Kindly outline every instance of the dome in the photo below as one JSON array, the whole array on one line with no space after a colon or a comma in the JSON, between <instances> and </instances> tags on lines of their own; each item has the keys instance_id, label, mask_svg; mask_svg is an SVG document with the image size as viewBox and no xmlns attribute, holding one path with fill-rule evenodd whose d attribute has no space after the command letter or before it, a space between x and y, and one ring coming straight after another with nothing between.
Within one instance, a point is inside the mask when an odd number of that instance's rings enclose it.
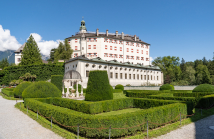
<instances>
[{"instance_id":1,"label":"dome","mask_svg":"<svg viewBox=\"0 0 214 139\"><path fill-rule=\"evenodd\" d=\"M85 23L84 19L83 21L82 19L81 23Z\"/></svg>"},{"instance_id":2,"label":"dome","mask_svg":"<svg viewBox=\"0 0 214 139\"><path fill-rule=\"evenodd\" d=\"M64 75L63 79L81 79L81 76L79 72L78 71L70 70L71 71L67 71Z\"/></svg>"}]
</instances>

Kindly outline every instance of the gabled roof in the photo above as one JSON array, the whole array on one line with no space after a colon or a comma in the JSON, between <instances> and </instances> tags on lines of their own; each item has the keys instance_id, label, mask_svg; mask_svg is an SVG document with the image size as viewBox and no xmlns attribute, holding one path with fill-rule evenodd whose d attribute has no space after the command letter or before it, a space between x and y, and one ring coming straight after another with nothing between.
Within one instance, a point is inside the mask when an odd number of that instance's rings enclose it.
<instances>
[{"instance_id":1,"label":"gabled roof","mask_svg":"<svg viewBox=\"0 0 214 139\"><path fill-rule=\"evenodd\" d=\"M19 49L14 52L14 53L18 53L22 52L22 51L26 44L26 41Z\"/></svg>"}]
</instances>

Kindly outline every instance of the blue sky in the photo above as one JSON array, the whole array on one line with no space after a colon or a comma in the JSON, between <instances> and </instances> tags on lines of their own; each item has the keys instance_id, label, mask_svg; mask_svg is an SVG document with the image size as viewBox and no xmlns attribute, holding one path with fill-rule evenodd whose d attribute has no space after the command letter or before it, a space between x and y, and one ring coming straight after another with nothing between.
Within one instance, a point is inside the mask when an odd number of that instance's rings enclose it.
<instances>
[{"instance_id":1,"label":"blue sky","mask_svg":"<svg viewBox=\"0 0 214 139\"><path fill-rule=\"evenodd\" d=\"M17 1L11 0L2 0L0 3L0 50L15 49L19 46L24 43L31 33L36 34L38 43L42 46L41 51L47 54L50 48L57 47L58 41L66 38L72 35L79 31L80 22L83 15L86 22L87 31L95 31L98 27L100 32L105 32L106 29L113 33L117 30L126 34L136 35L140 37L141 40L151 44L150 55L153 58L160 56L178 56L185 59L185 61L193 61L196 59L202 59L204 56L208 59L212 59L214 50L214 0L141 0L137 1L119 0L110 0L106 1L96 0L38 0L21 0ZM9 37L7 31L10 31ZM13 40L15 36L16 41ZM13 41L12 44L8 42Z\"/></svg>"}]
</instances>

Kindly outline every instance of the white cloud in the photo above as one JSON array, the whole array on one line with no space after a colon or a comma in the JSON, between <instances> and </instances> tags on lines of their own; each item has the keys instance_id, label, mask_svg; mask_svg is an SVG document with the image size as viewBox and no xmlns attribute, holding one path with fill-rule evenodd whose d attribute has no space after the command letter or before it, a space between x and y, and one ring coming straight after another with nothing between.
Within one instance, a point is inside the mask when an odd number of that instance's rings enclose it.
<instances>
[{"instance_id":1,"label":"white cloud","mask_svg":"<svg viewBox=\"0 0 214 139\"><path fill-rule=\"evenodd\" d=\"M152 65L152 61L156 58L153 59L151 56L150 59L150 65Z\"/></svg>"},{"instance_id":2,"label":"white cloud","mask_svg":"<svg viewBox=\"0 0 214 139\"><path fill-rule=\"evenodd\" d=\"M46 56L49 56L51 49L59 47L58 46L60 41L61 42L64 40L55 40L57 41L52 40L48 41L42 40L42 38L39 34L35 33L31 33L32 37L33 36L35 40L36 41L41 53Z\"/></svg>"},{"instance_id":3,"label":"white cloud","mask_svg":"<svg viewBox=\"0 0 214 139\"><path fill-rule=\"evenodd\" d=\"M6 29L3 29L2 25L0 25L0 51L13 50L17 50L21 45L16 39L13 35L12 37L10 33L10 30Z\"/></svg>"}]
</instances>

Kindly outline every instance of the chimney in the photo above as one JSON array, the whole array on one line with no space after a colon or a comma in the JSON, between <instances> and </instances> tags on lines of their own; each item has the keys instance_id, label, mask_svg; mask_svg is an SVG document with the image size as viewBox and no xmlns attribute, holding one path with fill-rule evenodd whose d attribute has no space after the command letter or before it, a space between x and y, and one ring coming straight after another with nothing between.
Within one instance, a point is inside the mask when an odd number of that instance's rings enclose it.
<instances>
[{"instance_id":1,"label":"chimney","mask_svg":"<svg viewBox=\"0 0 214 139\"><path fill-rule=\"evenodd\" d=\"M96 35L99 36L99 29L97 27L96 31Z\"/></svg>"},{"instance_id":2,"label":"chimney","mask_svg":"<svg viewBox=\"0 0 214 139\"><path fill-rule=\"evenodd\" d=\"M122 31L121 36L122 34L122 39L124 39L124 33Z\"/></svg>"},{"instance_id":3,"label":"chimney","mask_svg":"<svg viewBox=\"0 0 214 139\"><path fill-rule=\"evenodd\" d=\"M134 41L136 41L136 35L134 35Z\"/></svg>"},{"instance_id":4,"label":"chimney","mask_svg":"<svg viewBox=\"0 0 214 139\"><path fill-rule=\"evenodd\" d=\"M118 31L116 31L115 35L116 33L116 37L118 37Z\"/></svg>"},{"instance_id":5,"label":"chimney","mask_svg":"<svg viewBox=\"0 0 214 139\"><path fill-rule=\"evenodd\" d=\"M108 28L106 31L106 36L108 36Z\"/></svg>"}]
</instances>

